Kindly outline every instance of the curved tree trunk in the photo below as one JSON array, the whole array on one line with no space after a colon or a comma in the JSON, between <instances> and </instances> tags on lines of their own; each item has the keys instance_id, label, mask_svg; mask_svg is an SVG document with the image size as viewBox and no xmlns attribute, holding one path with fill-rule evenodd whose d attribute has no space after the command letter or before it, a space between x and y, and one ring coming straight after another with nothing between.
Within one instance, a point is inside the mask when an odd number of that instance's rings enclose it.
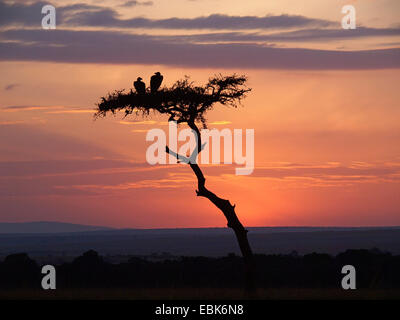
<instances>
[{"instance_id":1,"label":"curved tree trunk","mask_svg":"<svg viewBox=\"0 0 400 320\"><path fill-rule=\"evenodd\" d=\"M197 147L195 151L194 157L187 158L176 153L171 150L166 145L166 152L171 154L189 164L196 176L198 181L198 190L195 191L197 195L208 199L217 207L222 211L227 221L227 226L233 230L237 239L244 260L245 268L245 288L250 297L254 297L256 288L255 281L255 269L253 255L247 236L247 231L240 222L235 212L235 205L233 205L227 200L220 198L212 192L207 189L205 185L206 180L202 172L195 159L202 149L201 134L194 121L188 121L188 125L194 132L196 137Z\"/></svg>"},{"instance_id":2,"label":"curved tree trunk","mask_svg":"<svg viewBox=\"0 0 400 320\"><path fill-rule=\"evenodd\" d=\"M227 221L227 226L234 230L245 264L245 287L246 291L251 292L255 291L254 266L253 255L247 236L247 231L240 222L235 212L235 206L233 205L227 200L220 198L210 191L205 186L205 178L199 166L196 164L189 163L189 164L196 176L198 181L198 190L196 190L197 196L201 196L208 199L217 207L222 211Z\"/></svg>"}]
</instances>

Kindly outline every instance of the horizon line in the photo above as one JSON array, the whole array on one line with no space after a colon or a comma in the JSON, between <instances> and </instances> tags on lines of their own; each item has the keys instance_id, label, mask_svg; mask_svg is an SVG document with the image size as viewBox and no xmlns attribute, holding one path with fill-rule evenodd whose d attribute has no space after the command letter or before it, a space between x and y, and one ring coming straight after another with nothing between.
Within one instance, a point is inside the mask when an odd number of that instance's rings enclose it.
<instances>
[{"instance_id":1,"label":"horizon line","mask_svg":"<svg viewBox=\"0 0 400 320\"><path fill-rule=\"evenodd\" d=\"M0 221L0 224L17 224L40 223L49 223L68 224L72 225L89 227L106 228L116 230L164 230L187 229L229 229L229 227L225 226L187 227L115 227L103 225L95 225L83 223L79 223L58 221L42 220L36 221ZM315 225L317 226L309 225L274 225L272 226L264 225L262 226L243 226L246 228L400 228L400 225L347 225L343 226L339 225Z\"/></svg>"}]
</instances>

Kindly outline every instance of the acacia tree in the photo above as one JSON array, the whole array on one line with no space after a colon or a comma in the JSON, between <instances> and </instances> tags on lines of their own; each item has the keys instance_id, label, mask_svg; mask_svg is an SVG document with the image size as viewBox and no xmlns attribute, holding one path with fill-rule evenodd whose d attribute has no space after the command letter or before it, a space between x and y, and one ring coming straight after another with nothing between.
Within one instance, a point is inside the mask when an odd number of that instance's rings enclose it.
<instances>
[{"instance_id":1,"label":"acacia tree","mask_svg":"<svg viewBox=\"0 0 400 320\"><path fill-rule=\"evenodd\" d=\"M147 89L145 93L141 92L118 90L103 97L97 106L96 118L105 116L109 113L114 114L119 111L124 111L125 115L148 116L152 112L168 115L170 121L175 121L179 124L185 124L190 127L196 139L196 148L190 157L183 156L166 146L166 152L176 157L181 161L188 164L196 176L198 186L196 192L197 196L204 197L210 200L224 215L227 221L227 226L234 230L245 264L245 279L246 289L250 291L254 289L253 264L253 254L247 238L247 231L239 220L235 212L235 205L231 204L229 200L222 199L205 187L206 180L197 162L197 157L203 148L199 125L206 129L207 123L205 114L218 104L236 108L241 101L251 89L246 86L247 77L234 74L229 76L218 75L209 79L208 83L203 86L196 86L187 78L177 81L169 88L164 86L154 93Z\"/></svg>"}]
</instances>

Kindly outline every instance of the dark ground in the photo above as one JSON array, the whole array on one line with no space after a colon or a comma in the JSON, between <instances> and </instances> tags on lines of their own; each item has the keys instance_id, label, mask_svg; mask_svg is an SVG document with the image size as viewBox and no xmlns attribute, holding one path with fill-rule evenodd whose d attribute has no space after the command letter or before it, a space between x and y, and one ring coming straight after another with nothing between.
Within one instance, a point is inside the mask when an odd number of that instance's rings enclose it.
<instances>
[{"instance_id":1,"label":"dark ground","mask_svg":"<svg viewBox=\"0 0 400 320\"><path fill-rule=\"evenodd\" d=\"M182 257L173 260L153 261L134 257L125 262L115 264L105 261L96 251L89 251L69 262L56 265L57 279L57 290L43 291L40 285L42 277L40 265L25 253L9 255L0 264L0 299L242 299L246 297L242 289L244 282L242 258L233 254L221 258L199 257ZM257 269L256 275L259 299L400 299L400 256L374 249L375 250L348 250L335 256L326 254L315 253L304 255L255 255ZM356 290L341 290L341 281L343 277L341 270L344 265L353 265L356 270Z\"/></svg>"},{"instance_id":2,"label":"dark ground","mask_svg":"<svg viewBox=\"0 0 400 320\"><path fill-rule=\"evenodd\" d=\"M75 289L59 289L50 291L46 291L39 289L26 289L0 290L0 300L97 300L238 300L247 299L245 294L242 289L222 288L172 288L144 289L108 288L84 289L79 288ZM272 288L268 289L258 289L256 299L265 300L389 300L400 300L400 289L365 289L349 290L326 288L325 289L309 288L295 289L297 288Z\"/></svg>"}]
</instances>

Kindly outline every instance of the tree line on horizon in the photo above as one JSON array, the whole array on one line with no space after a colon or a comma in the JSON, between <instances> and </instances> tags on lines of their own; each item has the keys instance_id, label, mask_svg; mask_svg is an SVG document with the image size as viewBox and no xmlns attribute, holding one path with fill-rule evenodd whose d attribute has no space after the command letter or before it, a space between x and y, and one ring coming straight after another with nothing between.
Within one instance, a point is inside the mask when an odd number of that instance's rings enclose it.
<instances>
[{"instance_id":1,"label":"tree line on horizon","mask_svg":"<svg viewBox=\"0 0 400 320\"><path fill-rule=\"evenodd\" d=\"M217 258L205 257L181 257L177 260L168 260L155 262L133 256L126 262L115 264L107 262L96 251L90 250L68 263L63 263L56 266L57 276L57 289L70 288L170 288L174 287L191 288L242 288L244 284L242 275L244 267L243 259L235 254ZM346 251L334 256L322 253L312 253L301 256L296 254L280 255L255 254L255 259L257 263L256 276L256 283L258 288L340 288L340 284L343 277L341 270L344 265L353 265L357 272L357 288L372 288L377 289L400 288L400 255L395 255L377 250L371 250L360 249ZM8 255L0 264L0 289L41 288L40 284L43 276L39 265L25 253Z\"/></svg>"}]
</instances>

